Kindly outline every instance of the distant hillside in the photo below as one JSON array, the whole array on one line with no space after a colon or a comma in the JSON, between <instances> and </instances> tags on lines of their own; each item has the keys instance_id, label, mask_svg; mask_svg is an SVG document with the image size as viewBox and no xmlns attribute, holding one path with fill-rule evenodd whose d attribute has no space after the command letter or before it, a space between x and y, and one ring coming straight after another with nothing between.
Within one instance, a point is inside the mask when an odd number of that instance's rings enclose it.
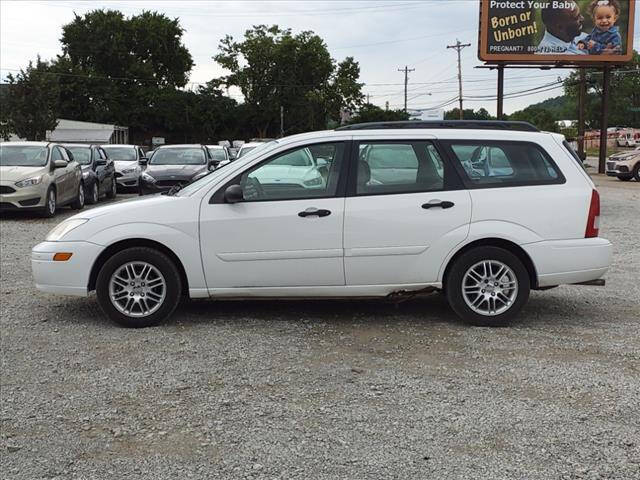
<instances>
[{"instance_id":1,"label":"distant hillside","mask_svg":"<svg viewBox=\"0 0 640 480\"><path fill-rule=\"evenodd\" d=\"M561 95L563 96L554 97L546 100L539 103L530 105L529 107L536 108L540 108L546 110L559 120L577 120L577 111L574 105L568 97Z\"/></svg>"}]
</instances>

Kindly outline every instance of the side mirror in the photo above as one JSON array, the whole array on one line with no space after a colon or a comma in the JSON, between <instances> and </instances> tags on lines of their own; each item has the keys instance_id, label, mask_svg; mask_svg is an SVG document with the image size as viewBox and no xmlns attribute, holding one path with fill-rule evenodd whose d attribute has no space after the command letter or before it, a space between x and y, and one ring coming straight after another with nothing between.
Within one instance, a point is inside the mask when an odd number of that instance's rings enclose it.
<instances>
[{"instance_id":1,"label":"side mirror","mask_svg":"<svg viewBox=\"0 0 640 480\"><path fill-rule=\"evenodd\" d=\"M148 158L144 157L140 159L139 158L138 164L141 166L146 166L148 163Z\"/></svg>"},{"instance_id":2,"label":"side mirror","mask_svg":"<svg viewBox=\"0 0 640 480\"><path fill-rule=\"evenodd\" d=\"M96 161L96 165L99 166L103 166L107 165L107 160L105 159L99 159Z\"/></svg>"},{"instance_id":3,"label":"side mirror","mask_svg":"<svg viewBox=\"0 0 640 480\"><path fill-rule=\"evenodd\" d=\"M322 158L318 158L316 161L317 166L320 167L326 167L328 164L327 160L326 160Z\"/></svg>"},{"instance_id":4,"label":"side mirror","mask_svg":"<svg viewBox=\"0 0 640 480\"><path fill-rule=\"evenodd\" d=\"M64 160L55 160L53 163L53 168L55 169L62 168L66 168L68 164L68 162Z\"/></svg>"},{"instance_id":5,"label":"side mirror","mask_svg":"<svg viewBox=\"0 0 640 480\"><path fill-rule=\"evenodd\" d=\"M215 170L218 166L219 165L219 161L211 160L208 163L208 169L211 171Z\"/></svg>"},{"instance_id":6,"label":"side mirror","mask_svg":"<svg viewBox=\"0 0 640 480\"><path fill-rule=\"evenodd\" d=\"M225 191L224 196L225 202L231 204L240 202L244 200L242 188L240 185L230 185Z\"/></svg>"}]
</instances>

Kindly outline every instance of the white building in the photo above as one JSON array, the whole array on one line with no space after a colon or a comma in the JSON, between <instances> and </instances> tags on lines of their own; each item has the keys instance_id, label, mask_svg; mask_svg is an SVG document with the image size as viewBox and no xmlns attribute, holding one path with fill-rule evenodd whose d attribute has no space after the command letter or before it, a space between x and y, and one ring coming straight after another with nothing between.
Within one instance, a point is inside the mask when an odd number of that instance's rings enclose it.
<instances>
[{"instance_id":1,"label":"white building","mask_svg":"<svg viewBox=\"0 0 640 480\"><path fill-rule=\"evenodd\" d=\"M426 121L430 120L434 121L439 120L444 120L444 109L428 109L424 110L412 109L408 109L407 111L410 120L419 120Z\"/></svg>"},{"instance_id":2,"label":"white building","mask_svg":"<svg viewBox=\"0 0 640 480\"><path fill-rule=\"evenodd\" d=\"M129 142L129 136L128 127L124 127L110 124L104 124L63 119L58 119L58 124L54 130L45 132L47 141L74 143L125 144Z\"/></svg>"}]
</instances>

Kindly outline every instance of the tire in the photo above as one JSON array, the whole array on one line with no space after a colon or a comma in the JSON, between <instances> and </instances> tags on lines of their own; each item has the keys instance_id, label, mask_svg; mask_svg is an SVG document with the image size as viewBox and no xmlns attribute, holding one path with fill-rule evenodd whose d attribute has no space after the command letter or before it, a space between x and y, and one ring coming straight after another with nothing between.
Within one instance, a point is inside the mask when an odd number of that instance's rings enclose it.
<instances>
[{"instance_id":1,"label":"tire","mask_svg":"<svg viewBox=\"0 0 640 480\"><path fill-rule=\"evenodd\" d=\"M634 179L638 182L640 182L640 162L636 164L633 170L633 175Z\"/></svg>"},{"instance_id":2,"label":"tire","mask_svg":"<svg viewBox=\"0 0 640 480\"><path fill-rule=\"evenodd\" d=\"M530 291L530 281L528 271L518 257L507 250L498 247L486 246L481 246L468 251L457 258L448 273L445 283L445 289L449 303L456 314L466 322L472 325L486 327L505 327L516 316L528 300ZM492 268L487 277L495 282L486 283L483 274L484 262L491 262ZM503 265L507 270L499 278L495 278L496 269L500 270ZM471 307L476 299L480 300L475 309ZM495 312L490 314L486 311L491 308L491 301ZM488 295L495 290L496 295ZM462 293L465 286L467 294ZM508 285L512 287L508 289L503 286ZM469 272L474 269L475 275ZM501 282L506 282L501 285L495 286ZM478 291L474 288L478 284ZM499 306L496 301L501 302Z\"/></svg>"},{"instance_id":3,"label":"tire","mask_svg":"<svg viewBox=\"0 0 640 480\"><path fill-rule=\"evenodd\" d=\"M100 270L97 278L96 291L99 304L104 313L114 322L124 327L139 328L155 326L169 318L177 306L181 298L182 284L178 269L171 259L157 250L146 247L133 247L121 251L110 257ZM154 282L155 286L143 285L144 278L143 267L147 269L147 265L151 266L145 278L149 282ZM137 284L132 287L128 281L124 282L115 278L116 274L122 280L132 280ZM112 294L117 298L112 301ZM132 267L134 275L130 274Z\"/></svg>"},{"instance_id":4,"label":"tire","mask_svg":"<svg viewBox=\"0 0 640 480\"><path fill-rule=\"evenodd\" d=\"M115 176L112 177L112 178L110 190L106 193L107 198L110 199L114 199L116 196L117 190L117 186Z\"/></svg>"},{"instance_id":5,"label":"tire","mask_svg":"<svg viewBox=\"0 0 640 480\"><path fill-rule=\"evenodd\" d=\"M47 218L51 218L55 216L57 203L57 196L56 191L53 187L49 187L46 194L46 199L45 206L40 212L42 217Z\"/></svg>"},{"instance_id":6,"label":"tire","mask_svg":"<svg viewBox=\"0 0 640 480\"><path fill-rule=\"evenodd\" d=\"M626 175L624 176L618 176L617 178L621 181L630 181L633 177L633 175Z\"/></svg>"},{"instance_id":7,"label":"tire","mask_svg":"<svg viewBox=\"0 0 640 480\"><path fill-rule=\"evenodd\" d=\"M85 204L85 200L84 187L83 182L80 182L77 195L75 199L70 205L71 208L75 210L80 210L84 208Z\"/></svg>"},{"instance_id":8,"label":"tire","mask_svg":"<svg viewBox=\"0 0 640 480\"><path fill-rule=\"evenodd\" d=\"M88 204L94 204L98 203L99 197L99 190L97 181L96 180L91 188L91 192L90 193L86 198Z\"/></svg>"}]
</instances>

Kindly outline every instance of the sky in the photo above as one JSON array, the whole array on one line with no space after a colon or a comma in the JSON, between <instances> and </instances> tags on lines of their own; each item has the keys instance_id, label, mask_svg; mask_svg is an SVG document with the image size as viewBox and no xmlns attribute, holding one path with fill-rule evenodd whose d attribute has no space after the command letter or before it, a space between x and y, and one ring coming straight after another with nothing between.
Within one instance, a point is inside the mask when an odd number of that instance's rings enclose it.
<instances>
[{"instance_id":1,"label":"sky","mask_svg":"<svg viewBox=\"0 0 640 480\"><path fill-rule=\"evenodd\" d=\"M190 76L190 89L226 73L212 58L217 53L219 41L227 35L241 40L245 31L255 25L262 24L291 28L293 32L311 30L323 38L333 58L339 61L352 55L360 66L364 92L372 103L384 108L387 101L392 109L404 107L404 73L397 70L407 67L416 71L409 73L408 108L456 107L458 102L450 103L458 94L456 50L445 48L458 40L472 45L462 50L463 97L477 97L464 102L464 108L485 108L495 116L496 101L485 97L495 96L497 76L496 70L476 68L484 64L477 57L479 0L412 0L330 1L322 0L258 1L183 1L165 0L143 1L76 1L70 0L44 1L30 0L16 1L0 0L0 76L4 79L8 73L14 73L39 55L45 60L53 58L61 52L60 39L62 26L72 20L74 15L101 8L121 10L127 17L148 9L162 12L171 18L178 18L185 31L183 40L193 57L195 64ZM505 75L505 94L514 94L553 82L568 75L569 70L557 69L544 71L540 70L507 69ZM507 114L533 103L562 94L562 87L536 94L505 99L504 108ZM640 50L640 8L636 8L634 48ZM238 100L242 98L238 91L231 89L229 94Z\"/></svg>"}]
</instances>

